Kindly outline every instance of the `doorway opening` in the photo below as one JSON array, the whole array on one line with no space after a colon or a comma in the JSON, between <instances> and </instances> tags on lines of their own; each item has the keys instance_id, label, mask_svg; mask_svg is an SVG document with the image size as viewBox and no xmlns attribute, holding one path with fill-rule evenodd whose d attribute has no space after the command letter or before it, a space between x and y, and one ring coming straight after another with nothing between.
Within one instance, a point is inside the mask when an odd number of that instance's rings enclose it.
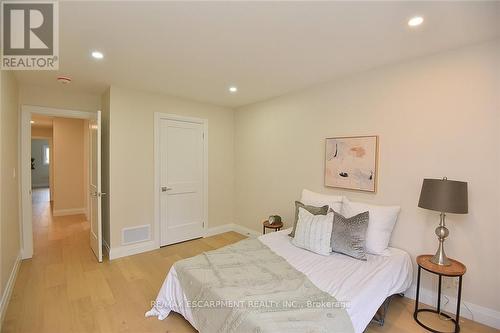
<instances>
[{"instance_id":1,"label":"doorway opening","mask_svg":"<svg viewBox=\"0 0 500 333\"><path fill-rule=\"evenodd\" d=\"M101 205L100 178L100 111L94 113L29 106L22 106L21 129L21 167L22 247L22 258L26 259L44 251L55 248L70 238L72 243L83 245L89 255L95 254L98 261L102 261Z\"/></svg>"},{"instance_id":2,"label":"doorway opening","mask_svg":"<svg viewBox=\"0 0 500 333\"><path fill-rule=\"evenodd\" d=\"M32 216L34 253L41 253L48 247L54 245L53 240L76 237L78 233L86 234L89 228L88 186L87 186L89 170L89 135L88 120L82 119L57 117L32 114L30 119L31 129L31 175L32 197Z\"/></svg>"}]
</instances>

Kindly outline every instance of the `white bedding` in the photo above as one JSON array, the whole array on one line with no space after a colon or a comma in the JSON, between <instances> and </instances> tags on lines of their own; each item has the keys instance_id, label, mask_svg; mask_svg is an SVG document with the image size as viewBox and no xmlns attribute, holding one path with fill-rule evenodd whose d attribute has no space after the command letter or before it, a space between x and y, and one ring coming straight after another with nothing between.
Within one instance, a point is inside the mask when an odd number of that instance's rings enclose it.
<instances>
[{"instance_id":1,"label":"white bedding","mask_svg":"<svg viewBox=\"0 0 500 333\"><path fill-rule=\"evenodd\" d=\"M286 259L292 266L303 273L320 289L332 295L339 301L344 301L349 303L347 311L352 321L356 333L362 333L379 308L387 297L394 294L403 292L411 286L412 275L412 264L409 255L404 251L391 247L385 256L367 255L368 261L360 261L341 254L332 254L328 256L319 255L294 246L288 234L290 229L282 231L270 233L259 237L261 241L279 255ZM186 306L187 300L182 290L174 268L172 266L156 299L156 306L145 316L156 316L160 319L164 319L172 311L178 312L198 330L192 316L190 308Z\"/></svg>"}]
</instances>

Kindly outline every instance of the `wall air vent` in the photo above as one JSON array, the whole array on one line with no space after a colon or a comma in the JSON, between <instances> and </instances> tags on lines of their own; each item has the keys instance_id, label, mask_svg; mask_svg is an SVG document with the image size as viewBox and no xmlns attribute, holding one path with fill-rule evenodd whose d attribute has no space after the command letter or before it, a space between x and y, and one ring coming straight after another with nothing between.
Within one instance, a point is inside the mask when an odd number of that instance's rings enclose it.
<instances>
[{"instance_id":1,"label":"wall air vent","mask_svg":"<svg viewBox=\"0 0 500 333\"><path fill-rule=\"evenodd\" d=\"M151 226L149 225L141 225L143 226L138 226L127 228L123 228L122 231L122 245L126 245L141 242L147 241L151 240Z\"/></svg>"}]
</instances>

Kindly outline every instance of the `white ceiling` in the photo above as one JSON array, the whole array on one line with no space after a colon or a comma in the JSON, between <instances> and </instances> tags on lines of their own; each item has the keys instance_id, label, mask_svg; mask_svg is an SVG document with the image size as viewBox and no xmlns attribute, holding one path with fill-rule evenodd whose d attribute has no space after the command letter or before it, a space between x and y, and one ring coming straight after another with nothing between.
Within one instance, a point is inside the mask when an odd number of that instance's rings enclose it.
<instances>
[{"instance_id":1,"label":"white ceiling","mask_svg":"<svg viewBox=\"0 0 500 333\"><path fill-rule=\"evenodd\" d=\"M178 96L219 105L235 107L264 100L355 72L445 50L500 37L500 2L253 2L60 2L60 71L20 71L15 74L21 82L50 86L58 84L54 78L59 75L70 75L74 82L65 89L99 93L112 84ZM407 19L418 14L425 18L424 24L416 29L407 27ZM95 49L102 51L106 55L102 61L91 59L90 52ZM227 89L233 83L240 89L237 94L229 94Z\"/></svg>"}]
</instances>

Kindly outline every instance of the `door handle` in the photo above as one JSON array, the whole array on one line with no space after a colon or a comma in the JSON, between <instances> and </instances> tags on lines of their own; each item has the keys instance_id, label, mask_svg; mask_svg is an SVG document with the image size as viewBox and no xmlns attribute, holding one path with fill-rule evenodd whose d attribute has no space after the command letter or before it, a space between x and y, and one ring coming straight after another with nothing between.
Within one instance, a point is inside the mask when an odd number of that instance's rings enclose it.
<instances>
[{"instance_id":1,"label":"door handle","mask_svg":"<svg viewBox=\"0 0 500 333\"><path fill-rule=\"evenodd\" d=\"M108 194L104 192L99 192L97 195L100 197L105 196Z\"/></svg>"},{"instance_id":2,"label":"door handle","mask_svg":"<svg viewBox=\"0 0 500 333\"><path fill-rule=\"evenodd\" d=\"M162 192L166 192L172 190L172 188L166 186L162 186L161 189Z\"/></svg>"}]
</instances>

